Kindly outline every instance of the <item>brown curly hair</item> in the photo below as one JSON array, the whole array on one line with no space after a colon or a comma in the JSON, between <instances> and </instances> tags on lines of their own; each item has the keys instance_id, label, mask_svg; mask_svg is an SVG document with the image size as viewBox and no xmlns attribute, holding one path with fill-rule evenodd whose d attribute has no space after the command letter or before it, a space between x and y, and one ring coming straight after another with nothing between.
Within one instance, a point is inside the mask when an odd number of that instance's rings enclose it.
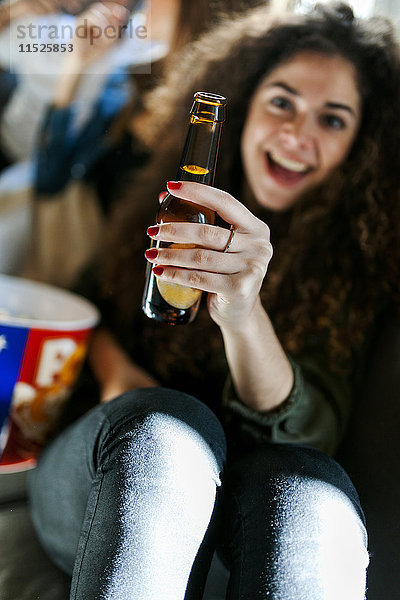
<instances>
[{"instance_id":1,"label":"brown curly hair","mask_svg":"<svg viewBox=\"0 0 400 600\"><path fill-rule=\"evenodd\" d=\"M400 137L400 65L399 50L391 25L381 17L358 21L345 3L317 5L309 14L279 13L264 7L249 11L245 16L221 25L188 48L179 65L175 65L164 85L155 90L147 102L154 115L151 127L144 134L152 152L152 159L115 210L110 246L104 259L101 276L104 296L114 301L121 324L138 309L142 289L144 262L140 259L147 244L144 232L154 221L158 195L167 180L174 177L185 135L188 111L194 91L205 90L225 95L228 100L228 111L215 184L239 198L270 225L274 255L261 292L262 301L270 315L284 348L293 355L300 354L307 344L322 343L332 369L342 373L352 370L354 353L361 348L380 310L389 303L399 301L400 235L400 155L398 148ZM240 159L240 138L250 100L261 79L280 63L305 50L342 56L355 66L362 103L361 125L349 156L320 186L304 195L293 208L283 213L273 213L259 207L246 187ZM194 323L184 328L175 328L170 352L158 356L166 371L173 362L179 360L193 371L190 348L204 344L221 348L222 342L204 308ZM148 324L147 334L155 349L157 339L170 335L170 328Z\"/></svg>"}]
</instances>

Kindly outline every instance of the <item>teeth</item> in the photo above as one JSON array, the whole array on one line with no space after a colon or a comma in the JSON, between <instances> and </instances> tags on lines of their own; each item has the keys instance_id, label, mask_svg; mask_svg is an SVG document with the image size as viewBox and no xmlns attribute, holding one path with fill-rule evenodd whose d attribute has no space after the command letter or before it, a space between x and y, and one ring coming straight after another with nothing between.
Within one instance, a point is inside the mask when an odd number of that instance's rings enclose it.
<instances>
[{"instance_id":1,"label":"teeth","mask_svg":"<svg viewBox=\"0 0 400 600\"><path fill-rule=\"evenodd\" d=\"M270 155L273 160L281 166L289 170L300 173L307 171L309 167L305 164L283 157L274 153L270 152Z\"/></svg>"}]
</instances>

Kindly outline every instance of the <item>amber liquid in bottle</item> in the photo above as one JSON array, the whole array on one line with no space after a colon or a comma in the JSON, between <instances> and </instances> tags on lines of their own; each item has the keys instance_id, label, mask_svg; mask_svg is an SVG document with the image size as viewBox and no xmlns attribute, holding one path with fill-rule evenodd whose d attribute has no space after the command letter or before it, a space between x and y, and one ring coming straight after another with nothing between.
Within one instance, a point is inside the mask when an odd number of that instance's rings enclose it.
<instances>
[{"instance_id":1,"label":"amber liquid in bottle","mask_svg":"<svg viewBox=\"0 0 400 600\"><path fill-rule=\"evenodd\" d=\"M225 115L226 99L222 96L204 92L197 92L194 96L194 100L190 115L190 124L176 179L183 181L192 181L208 185L213 184L220 139ZM190 323L195 317L200 304L202 292L194 288L166 282L156 277L152 271L152 265L148 263L146 273L146 280L142 306L144 312L150 318L173 325ZM215 213L210 209L202 207L167 194L159 209L157 216L157 223L171 222L175 221L213 224L215 219ZM151 247L158 248L167 247L175 244L152 240ZM179 247L196 247L189 244L183 244Z\"/></svg>"}]
</instances>

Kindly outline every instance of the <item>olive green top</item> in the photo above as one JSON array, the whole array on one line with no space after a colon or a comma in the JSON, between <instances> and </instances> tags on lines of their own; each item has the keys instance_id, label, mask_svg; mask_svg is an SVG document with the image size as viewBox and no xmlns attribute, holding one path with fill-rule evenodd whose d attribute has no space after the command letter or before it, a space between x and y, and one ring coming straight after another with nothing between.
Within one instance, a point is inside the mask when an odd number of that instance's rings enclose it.
<instances>
[{"instance_id":1,"label":"olive green top","mask_svg":"<svg viewBox=\"0 0 400 600\"><path fill-rule=\"evenodd\" d=\"M236 426L243 436L258 442L269 440L286 443L300 443L312 446L332 455L341 440L351 412L353 394L350 382L325 370L312 357L305 357L295 360L288 356L294 371L294 384L290 395L277 409L263 412L254 410L242 403L237 397L229 375L223 394L223 403L226 410L227 423L231 425L236 421Z\"/></svg>"}]
</instances>

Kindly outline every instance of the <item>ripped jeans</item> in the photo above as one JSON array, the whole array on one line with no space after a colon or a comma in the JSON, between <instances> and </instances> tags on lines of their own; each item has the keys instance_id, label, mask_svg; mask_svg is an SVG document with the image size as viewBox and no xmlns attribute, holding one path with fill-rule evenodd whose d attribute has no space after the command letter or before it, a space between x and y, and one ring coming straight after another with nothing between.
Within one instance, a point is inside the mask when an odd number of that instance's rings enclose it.
<instances>
[{"instance_id":1,"label":"ripped jeans","mask_svg":"<svg viewBox=\"0 0 400 600\"><path fill-rule=\"evenodd\" d=\"M131 391L92 410L62 433L47 447L30 479L30 497L33 520L43 546L52 560L72 577L70 598L76 600L201 600L212 554L217 546L230 571L227 598L231 600L364 600L368 558L364 520L356 492L344 471L334 460L309 447L277 444L260 445L226 464L226 444L223 429L214 414L196 399L183 393L161 388L148 388Z\"/></svg>"}]
</instances>

